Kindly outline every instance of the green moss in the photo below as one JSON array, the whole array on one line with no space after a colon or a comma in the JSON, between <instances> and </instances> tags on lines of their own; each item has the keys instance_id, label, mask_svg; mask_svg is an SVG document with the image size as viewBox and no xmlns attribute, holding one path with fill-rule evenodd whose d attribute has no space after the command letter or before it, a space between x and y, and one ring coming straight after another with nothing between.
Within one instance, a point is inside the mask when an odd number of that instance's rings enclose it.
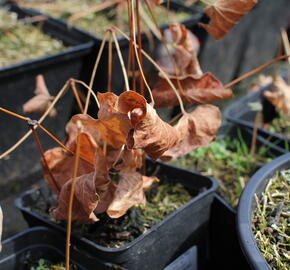
<instances>
[{"instance_id":1,"label":"green moss","mask_svg":"<svg viewBox=\"0 0 290 270\"><path fill-rule=\"evenodd\" d=\"M30 270L65 270L65 264L62 262L55 264L53 264L49 262L44 259L41 258L41 259L34 263L35 262L26 261L24 264L28 265ZM70 268L71 270L75 270L79 269L74 265L71 265Z\"/></svg>"},{"instance_id":2,"label":"green moss","mask_svg":"<svg viewBox=\"0 0 290 270\"><path fill-rule=\"evenodd\" d=\"M113 7L97 12L89 14L72 22L72 25L76 26L93 34L99 37L103 37L107 28L113 25L117 26L126 32L129 32L129 27L126 1L124 4L120 5L118 9ZM58 0L50 1L51 5L47 6L42 5L40 1L34 0L26 1L28 6L31 2L31 6L40 10L43 12L62 19L67 20L70 16L79 12L87 10L100 4L101 0L95 0L91 1L87 0ZM159 6L154 6L153 9L159 24L171 23L181 21L189 17L190 14L182 12L175 13L173 12L169 12L166 8ZM148 29L146 25L146 21L141 19L141 25L142 29ZM151 18L145 4L142 4L146 14Z\"/></svg>"},{"instance_id":3,"label":"green moss","mask_svg":"<svg viewBox=\"0 0 290 270\"><path fill-rule=\"evenodd\" d=\"M278 117L274 118L270 124L265 126L267 129L272 132L277 133L289 139L290 139L290 121L289 117L285 116L283 113L279 112L278 115Z\"/></svg>"},{"instance_id":4,"label":"green moss","mask_svg":"<svg viewBox=\"0 0 290 270\"><path fill-rule=\"evenodd\" d=\"M54 39L42 32L40 28L29 24L24 24L1 28L1 25L14 24L17 22L17 16L14 12L9 12L5 9L0 9L0 67L2 67L20 62L38 57L56 53L60 51L65 49L65 48L61 41Z\"/></svg>"},{"instance_id":5,"label":"green moss","mask_svg":"<svg viewBox=\"0 0 290 270\"><path fill-rule=\"evenodd\" d=\"M231 205L236 208L240 195L245 185L248 181L251 175L264 164L271 161L272 157L269 156L267 152L267 147L259 147L256 151L255 156L251 158L249 150L242 137L233 139L228 137L220 138L206 146L198 149L181 158L172 161L171 163L181 167L190 169L215 178L219 182L220 186L218 193Z\"/></svg>"},{"instance_id":6,"label":"green moss","mask_svg":"<svg viewBox=\"0 0 290 270\"><path fill-rule=\"evenodd\" d=\"M272 269L279 270L286 270L290 269L290 170L286 170L278 173L270 180L264 192L260 197L256 197L257 206L252 217L252 228L254 236L261 252Z\"/></svg>"}]
</instances>

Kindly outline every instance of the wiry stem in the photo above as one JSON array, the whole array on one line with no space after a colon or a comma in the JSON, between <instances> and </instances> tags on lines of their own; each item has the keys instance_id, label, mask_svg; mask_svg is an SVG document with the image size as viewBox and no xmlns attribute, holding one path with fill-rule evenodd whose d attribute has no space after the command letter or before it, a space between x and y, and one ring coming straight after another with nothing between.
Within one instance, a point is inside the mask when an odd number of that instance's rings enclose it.
<instances>
[{"instance_id":1,"label":"wiry stem","mask_svg":"<svg viewBox=\"0 0 290 270\"><path fill-rule=\"evenodd\" d=\"M10 111L1 107L0 106L0 111L2 111L6 113L11 115L12 116L16 117L23 120L28 120L28 118L20 115L16 113Z\"/></svg>"},{"instance_id":2,"label":"wiry stem","mask_svg":"<svg viewBox=\"0 0 290 270\"><path fill-rule=\"evenodd\" d=\"M168 77L166 73L166 72L163 71L163 69L148 55L142 48L142 53L155 67L163 75L165 79L168 83L175 93L179 102L181 110L183 114L187 114L184 108L184 106L181 98L177 90L171 81ZM129 38L123 31L116 27L113 27L118 31L128 40L129 40ZM153 96L150 89L150 94L152 100L153 102ZM134 46L136 47L138 46L135 41L134 44ZM149 89L151 88L147 88ZM138 61L138 58L137 59Z\"/></svg>"},{"instance_id":3,"label":"wiry stem","mask_svg":"<svg viewBox=\"0 0 290 270\"><path fill-rule=\"evenodd\" d=\"M84 109L78 93L78 91L76 87L75 82L71 82L71 86L76 100L78 105L81 112L82 113L84 113Z\"/></svg>"},{"instance_id":4,"label":"wiry stem","mask_svg":"<svg viewBox=\"0 0 290 270\"><path fill-rule=\"evenodd\" d=\"M32 125L29 124L30 127L34 138L37 144L38 149L41 155L43 163L43 165L47 171L51 179L54 184L54 185L57 189L59 193L60 191L60 190L56 181L47 163L42 146L39 138L34 128L34 127L33 123Z\"/></svg>"},{"instance_id":5,"label":"wiry stem","mask_svg":"<svg viewBox=\"0 0 290 270\"><path fill-rule=\"evenodd\" d=\"M154 105L154 100L152 92L150 87L146 80L138 54L137 50L138 46L136 42L136 31L135 20L134 9L134 5L133 1L131 2L132 6L132 12L133 30L133 35L134 41L133 43L136 57L139 68L139 70L146 86L149 92L152 104L153 107ZM127 40L128 38L129 37L118 28L116 28L120 33L125 34L126 38ZM141 51L143 52L142 48Z\"/></svg>"},{"instance_id":6,"label":"wiry stem","mask_svg":"<svg viewBox=\"0 0 290 270\"><path fill-rule=\"evenodd\" d=\"M140 67L144 68L143 67L142 51L142 43L141 34L140 19L139 4L139 0L136 0L136 11L137 27L138 45L138 56L140 63ZM139 88L141 95L145 96L144 95L144 84L143 77L141 76L139 76Z\"/></svg>"},{"instance_id":7,"label":"wiry stem","mask_svg":"<svg viewBox=\"0 0 290 270\"><path fill-rule=\"evenodd\" d=\"M110 30L110 36L108 48L108 74L107 91L110 92L111 92L111 85L112 69L112 33Z\"/></svg>"},{"instance_id":8,"label":"wiry stem","mask_svg":"<svg viewBox=\"0 0 290 270\"><path fill-rule=\"evenodd\" d=\"M89 86L89 88L92 88L96 73L100 60L102 54L106 41L106 37L108 33L108 31L106 31L103 38L98 54L94 65L90 81ZM87 95L86 100L84 111L84 114L87 114L87 112L89 104L91 92L89 91Z\"/></svg>"},{"instance_id":9,"label":"wiry stem","mask_svg":"<svg viewBox=\"0 0 290 270\"><path fill-rule=\"evenodd\" d=\"M133 48L133 28L132 23L133 25L132 17L132 13L130 0L127 0L128 16L129 25L130 33L129 49L128 56L127 73L128 75L131 69L132 73L132 90L135 91L136 91L136 83L135 64L135 58Z\"/></svg>"},{"instance_id":10,"label":"wiry stem","mask_svg":"<svg viewBox=\"0 0 290 270\"><path fill-rule=\"evenodd\" d=\"M91 96L92 94L96 102L98 107L99 107L99 102L97 97L93 90L92 90L90 86L89 86L85 83L82 81L75 79L71 78L70 80L80 84L84 86L88 91L89 94L90 92ZM84 110L85 112L86 114L86 110Z\"/></svg>"},{"instance_id":11,"label":"wiry stem","mask_svg":"<svg viewBox=\"0 0 290 270\"><path fill-rule=\"evenodd\" d=\"M290 57L290 55L285 55L278 57L258 67L257 68L250 71L245 74L244 74L236 79L235 79L223 87L228 88L229 88L238 83L244 79L249 77L264 69L273 64L280 61L281 60L286 59Z\"/></svg>"},{"instance_id":12,"label":"wiry stem","mask_svg":"<svg viewBox=\"0 0 290 270\"><path fill-rule=\"evenodd\" d=\"M69 270L70 254L70 243L71 229L72 215L73 201L75 190L76 181L78 169L79 160L80 148L80 135L82 128L80 121L78 121L77 124L78 134L77 139L76 152L74 162L73 178L72 178L70 194L68 208L67 230L66 239L66 270Z\"/></svg>"},{"instance_id":13,"label":"wiry stem","mask_svg":"<svg viewBox=\"0 0 290 270\"><path fill-rule=\"evenodd\" d=\"M68 22L70 23L78 19L93 13L101 11L121 1L122 0L107 0L107 1L83 11L76 13L72 15L68 18Z\"/></svg>"},{"instance_id":14,"label":"wiry stem","mask_svg":"<svg viewBox=\"0 0 290 270\"><path fill-rule=\"evenodd\" d=\"M74 154L74 152L67 147L62 143L50 132L45 128L38 122L36 123L39 128L43 131L56 142L63 148L67 151L71 153L72 154Z\"/></svg>"},{"instance_id":15,"label":"wiry stem","mask_svg":"<svg viewBox=\"0 0 290 270\"><path fill-rule=\"evenodd\" d=\"M129 86L128 77L126 71L126 70L123 59L119 45L118 41L114 32L112 32L113 37L115 44L117 52L121 66L122 69L125 82L126 91L129 91L130 90Z\"/></svg>"},{"instance_id":16,"label":"wiry stem","mask_svg":"<svg viewBox=\"0 0 290 270\"><path fill-rule=\"evenodd\" d=\"M45 120L47 116L55 105L56 103L67 89L69 81L68 80L65 84L54 99L49 107L39 120L38 123L40 123L40 124ZM18 140L15 144L2 154L0 155L0 159L2 159L8 155L12 152L26 140L32 133L32 132L30 129L23 137ZM27 120L27 118L24 119Z\"/></svg>"}]
</instances>

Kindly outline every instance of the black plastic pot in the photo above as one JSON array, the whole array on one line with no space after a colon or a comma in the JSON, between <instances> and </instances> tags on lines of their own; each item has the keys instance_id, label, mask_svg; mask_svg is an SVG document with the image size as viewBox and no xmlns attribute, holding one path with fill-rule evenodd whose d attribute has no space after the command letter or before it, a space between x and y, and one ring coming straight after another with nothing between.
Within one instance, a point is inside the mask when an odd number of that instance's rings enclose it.
<instances>
[{"instance_id":1,"label":"black plastic pot","mask_svg":"<svg viewBox=\"0 0 290 270\"><path fill-rule=\"evenodd\" d=\"M244 253L250 265L253 270L270 270L271 268L266 261L260 252L255 240L253 234L251 227L251 220L252 214L256 206L256 202L254 198L255 193L259 197L266 187L270 179L274 176L277 171L279 171L290 168L290 153L288 153L279 157L263 167L255 173L251 179L246 186L244 190L240 199L238 210L237 221L237 227L240 243Z\"/></svg>"},{"instance_id":2,"label":"black plastic pot","mask_svg":"<svg viewBox=\"0 0 290 270\"><path fill-rule=\"evenodd\" d=\"M67 28L59 24L54 19L49 19L41 23L41 29L46 33L57 39L61 40L69 48L58 53L33 59L1 68L0 69L0 87L1 97L0 106L22 115L22 105L32 97L34 96L35 78L38 74L43 74L51 94L55 96L68 79L72 77L80 80L85 58L91 51L94 43L85 35L72 29L69 33ZM35 181L33 175L40 174L39 155L35 142L30 137L25 143L4 160L0 160L0 165L1 169L0 176L0 197L1 199L11 192L18 191L21 187L22 183L30 184ZM17 119L1 112L0 117L0 130L2 131L0 137L0 154L5 151L21 138L29 129L28 125L22 120ZM51 119L47 118L42 124L58 138L61 139L64 137L64 127L71 114L73 95L69 92L55 105L58 112L57 118ZM44 149L50 148L54 145L52 140L41 132L41 139ZM31 15L24 10L11 5L11 10L17 13L20 18ZM38 119L40 115L29 115L30 118ZM16 180L21 178L21 183L15 187Z\"/></svg>"},{"instance_id":3,"label":"black plastic pot","mask_svg":"<svg viewBox=\"0 0 290 270\"><path fill-rule=\"evenodd\" d=\"M208 267L226 270L238 269L245 270L250 268L242 252L238 239L236 228L236 216L237 210L234 208L223 198L220 195L216 194L212 205L211 212L210 225L211 255L210 266ZM226 123L222 125L218 134L218 137L230 136L232 138L238 138L238 129L240 134L247 145L251 145L252 133L248 130L244 130L234 125ZM266 145L269 147L269 152L273 155L278 156L282 154L280 149L265 140L265 139L257 135L257 146Z\"/></svg>"},{"instance_id":4,"label":"black plastic pot","mask_svg":"<svg viewBox=\"0 0 290 270\"><path fill-rule=\"evenodd\" d=\"M56 263L65 262L65 246L66 240L62 235L46 227L35 227L29 229L3 241L3 248L0 254L0 269L7 270L26 270L30 269L26 262L38 263L39 259L44 259L46 263ZM96 269L100 270L113 269L109 263L101 262L78 249L74 246L71 246L71 254L70 256L72 264L76 266L80 270L89 270Z\"/></svg>"},{"instance_id":5,"label":"black plastic pot","mask_svg":"<svg viewBox=\"0 0 290 270\"><path fill-rule=\"evenodd\" d=\"M271 88L271 84L260 89L259 91L249 94L235 102L230 105L225 109L224 114L225 119L233 123L234 123L242 128L246 128L252 132L254 127L254 123L256 112L251 110L248 105L249 103L258 102L262 103L263 111L263 118L265 123L271 122L276 116L277 118L277 113L274 107L267 99L263 97L263 92ZM264 128L258 128L258 134L268 140L274 145L280 149L283 153L287 152L290 145L290 140L283 136L279 134L271 132Z\"/></svg>"},{"instance_id":6,"label":"black plastic pot","mask_svg":"<svg viewBox=\"0 0 290 270\"><path fill-rule=\"evenodd\" d=\"M193 32L197 35L202 44L202 46L207 36L207 32L197 25L200 20L207 21L203 13L201 8L197 7L192 8L184 6L179 2L170 0L170 9L177 12L179 11L186 12L192 15L182 23ZM96 75L93 88L96 91L105 92L107 91L108 73L108 42L106 42ZM112 60L112 71L113 77L111 83L111 88L114 93L119 94L123 92L124 88L124 79L118 55L113 41ZM86 81L89 82L97 54L102 44L103 37L99 37L75 27L68 26L65 21L58 19L59 24L63 27L68 27L68 29L73 29L85 35L95 42L95 48L88 61L89 68L86 69ZM153 40L153 45L149 40L146 34L142 31L141 37L143 50L150 54L153 59L156 55L156 49L160 42L155 37ZM127 62L129 50L129 41L121 36L118 40L126 68L127 66ZM146 75L152 72L153 66L144 56L143 58L143 69ZM160 27L162 31L169 26L167 25L161 25ZM28 10L34 14L41 14L38 12L30 9ZM91 108L92 113L96 111L95 105L94 108ZM138 65L136 61L136 70L138 69Z\"/></svg>"},{"instance_id":7,"label":"black plastic pot","mask_svg":"<svg viewBox=\"0 0 290 270\"><path fill-rule=\"evenodd\" d=\"M208 250L208 246L210 206L213 199L214 193L218 186L215 180L209 177L170 165L148 162L147 167L147 172L153 172L158 170L158 175L162 175L174 182L180 183L186 187L193 196L192 200L171 214L165 217L163 221L153 227L130 243L120 248L108 248L98 245L87 239L74 235L73 241L79 248L95 255L97 258L117 264L128 269L140 269L145 270L162 269L193 245L197 246L198 252L199 270L209 258ZM36 189L37 190L31 190L21 195L16 201L16 206L21 210L24 217L30 226L45 225L53 228L59 231L65 232L64 228L44 218L38 214L29 209L38 199L43 193L48 191Z\"/></svg>"}]
</instances>

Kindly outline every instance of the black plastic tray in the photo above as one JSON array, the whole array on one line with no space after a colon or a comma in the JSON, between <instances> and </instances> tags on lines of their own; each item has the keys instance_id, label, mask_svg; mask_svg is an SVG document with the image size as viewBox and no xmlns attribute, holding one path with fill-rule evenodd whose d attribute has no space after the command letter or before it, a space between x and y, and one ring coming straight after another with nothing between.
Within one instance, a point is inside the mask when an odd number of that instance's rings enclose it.
<instances>
[{"instance_id":1,"label":"black plastic tray","mask_svg":"<svg viewBox=\"0 0 290 270\"><path fill-rule=\"evenodd\" d=\"M225 119L243 128L246 128L252 132L254 127L254 120L256 115L256 111L251 111L247 103L259 102L263 105L263 117L265 123L269 122L277 116L276 111L274 107L267 99L263 97L263 92L271 87L271 85L267 85L256 92L249 94L228 106L224 111L224 115ZM288 148L290 145L290 140L280 134L271 132L264 128L258 128L258 134L268 140L279 149L282 153L286 153Z\"/></svg>"},{"instance_id":2,"label":"black plastic tray","mask_svg":"<svg viewBox=\"0 0 290 270\"><path fill-rule=\"evenodd\" d=\"M81 238L75 235L72 240L78 247L94 255L102 260L108 261L122 266L127 269L158 270L163 268L175 259L189 248L195 244L198 248L198 255L199 267L202 267L209 258L209 248L208 244L210 207L213 199L214 193L218 186L214 179L183 169L178 168L174 166L160 163L154 163L148 162L147 169L153 172L158 169L158 175L165 175L172 181L177 182L182 184L195 195L192 200L168 216L161 222L153 227L130 243L121 248L108 248L100 246L85 238ZM31 190L21 195L16 201L16 205L21 211L29 226L46 225L64 233L65 229L58 225L30 211L29 206L31 206L45 190ZM197 194L199 190L203 190L201 193Z\"/></svg>"},{"instance_id":3,"label":"black plastic tray","mask_svg":"<svg viewBox=\"0 0 290 270\"><path fill-rule=\"evenodd\" d=\"M92 51L93 43L87 36L72 29L68 34L67 28L58 24L54 19L49 19L41 23L43 31L55 38L63 41L69 48L58 53L33 59L19 63L0 68L0 91L1 95L0 106L22 115L22 105L34 95L35 81L35 77L39 74L43 74L51 94L55 96L67 80L72 77L80 79L85 57ZM0 199L10 192L20 191L22 183L28 184L35 182L34 175L40 174L39 154L35 143L31 137L28 140L5 160L0 160L0 165L1 169L0 176ZM29 130L28 125L23 121L0 112L0 128L1 132L0 139L0 153L4 152L16 142ZM48 119L43 122L44 126L54 134L58 138L62 139L64 136L64 127L70 116L72 107L73 96L70 91L57 103L56 107L58 114L55 119ZM50 148L54 145L51 139L41 133L41 140L45 149ZM20 18L31 15L24 10L14 6L10 6L10 9L18 14ZM30 115L31 118L38 119L40 115ZM22 181L15 186L16 180L21 178Z\"/></svg>"},{"instance_id":4,"label":"black plastic tray","mask_svg":"<svg viewBox=\"0 0 290 270\"><path fill-rule=\"evenodd\" d=\"M52 263L56 263L65 262L65 246L66 240L62 235L46 227L34 227L20 233L4 241L3 242L3 248L0 254L0 269L5 270L29 270L28 265L23 263L26 261L38 262L39 259L43 259L47 262ZM71 263L75 265L80 270L91 270L96 269L101 270L112 269L109 263L107 267L105 262L101 262L77 249L75 246L71 246Z\"/></svg>"},{"instance_id":5,"label":"black plastic tray","mask_svg":"<svg viewBox=\"0 0 290 270\"><path fill-rule=\"evenodd\" d=\"M244 253L250 265L253 270L270 270L271 268L266 261L260 252L255 240L253 234L251 227L251 221L252 213L256 206L256 202L254 198L254 193L259 197L264 190L268 183L270 179L274 176L276 172L281 170L290 168L290 153L288 153L279 157L263 167L255 173L251 179L246 186L242 194L239 204L237 218L237 227L240 243Z\"/></svg>"}]
</instances>

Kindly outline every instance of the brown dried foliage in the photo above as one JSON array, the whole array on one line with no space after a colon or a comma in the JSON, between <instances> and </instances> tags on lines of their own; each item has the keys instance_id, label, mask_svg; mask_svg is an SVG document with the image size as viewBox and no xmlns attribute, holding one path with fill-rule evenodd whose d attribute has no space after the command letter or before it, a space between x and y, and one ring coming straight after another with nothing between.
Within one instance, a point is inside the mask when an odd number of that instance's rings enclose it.
<instances>
[{"instance_id":1,"label":"brown dried foliage","mask_svg":"<svg viewBox=\"0 0 290 270\"><path fill-rule=\"evenodd\" d=\"M256 4L258 0L217 0L214 4L210 6L205 9L205 13L209 16L210 20L210 24L204 24L202 23L198 24L202 27L217 40L221 39L228 31L230 31L233 26L238 23L240 19L250 11Z\"/></svg>"}]
</instances>

